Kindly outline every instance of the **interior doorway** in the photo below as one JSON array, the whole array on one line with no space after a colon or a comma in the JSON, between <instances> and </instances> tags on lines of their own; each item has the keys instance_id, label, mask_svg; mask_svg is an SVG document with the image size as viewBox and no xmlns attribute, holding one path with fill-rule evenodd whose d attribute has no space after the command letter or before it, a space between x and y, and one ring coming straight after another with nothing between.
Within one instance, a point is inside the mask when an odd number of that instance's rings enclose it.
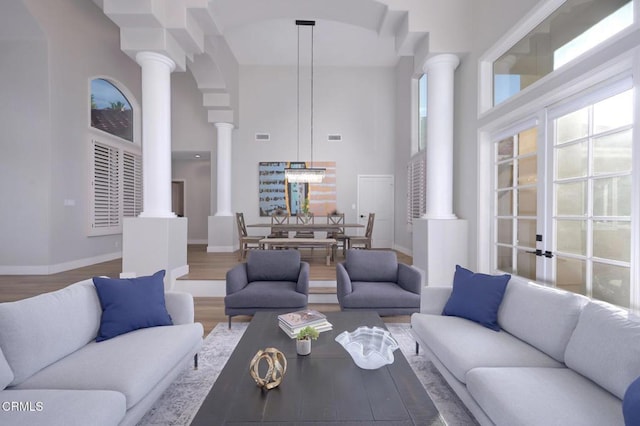
<instances>
[{"instance_id":1,"label":"interior doorway","mask_svg":"<svg viewBox=\"0 0 640 426\"><path fill-rule=\"evenodd\" d=\"M375 213L375 218L372 237L372 248L392 248L394 241L394 177L391 175L358 175L358 202L357 206L358 218L358 223L366 225L369 213Z\"/></svg>"},{"instance_id":2,"label":"interior doorway","mask_svg":"<svg viewBox=\"0 0 640 426\"><path fill-rule=\"evenodd\" d=\"M185 180L172 180L172 211L179 217L185 217Z\"/></svg>"}]
</instances>

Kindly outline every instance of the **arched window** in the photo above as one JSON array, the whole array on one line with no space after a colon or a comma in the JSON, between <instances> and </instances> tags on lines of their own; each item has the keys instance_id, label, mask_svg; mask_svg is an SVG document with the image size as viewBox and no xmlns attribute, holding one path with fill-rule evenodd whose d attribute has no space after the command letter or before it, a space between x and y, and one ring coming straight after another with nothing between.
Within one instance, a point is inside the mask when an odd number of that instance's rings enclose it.
<instances>
[{"instance_id":1,"label":"arched window","mask_svg":"<svg viewBox=\"0 0 640 426\"><path fill-rule=\"evenodd\" d=\"M119 89L111 83L104 79L99 78L91 80L91 126L95 128L126 140L132 142L134 141L133 134L133 110L131 104Z\"/></svg>"},{"instance_id":2,"label":"arched window","mask_svg":"<svg viewBox=\"0 0 640 426\"><path fill-rule=\"evenodd\" d=\"M136 143L134 129L134 120L139 120L138 111L134 111L132 104L115 84L104 78L95 78L90 80L90 106L91 128L97 130L91 132L91 162L90 167L92 171L91 182L92 199L89 220L90 224L89 235L117 234L122 232L122 217L137 217L142 209L142 155L140 143ZM130 93L124 88L124 93ZM133 105L137 105L133 99Z\"/></svg>"}]
</instances>

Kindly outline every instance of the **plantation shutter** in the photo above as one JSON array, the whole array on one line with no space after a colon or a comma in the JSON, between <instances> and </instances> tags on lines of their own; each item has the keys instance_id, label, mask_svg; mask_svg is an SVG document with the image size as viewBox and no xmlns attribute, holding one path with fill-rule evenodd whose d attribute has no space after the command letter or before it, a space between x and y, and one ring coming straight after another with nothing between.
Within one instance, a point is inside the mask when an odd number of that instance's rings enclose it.
<instances>
[{"instance_id":1,"label":"plantation shutter","mask_svg":"<svg viewBox=\"0 0 640 426\"><path fill-rule=\"evenodd\" d=\"M93 211L91 227L95 231L103 231L106 233L120 228L120 170L119 166L120 158L120 153L118 149L93 141L93 191L94 195L93 200Z\"/></svg>"},{"instance_id":2,"label":"plantation shutter","mask_svg":"<svg viewBox=\"0 0 640 426\"><path fill-rule=\"evenodd\" d=\"M123 217L136 217L142 212L142 161L141 156L124 151L123 156Z\"/></svg>"},{"instance_id":3,"label":"plantation shutter","mask_svg":"<svg viewBox=\"0 0 640 426\"><path fill-rule=\"evenodd\" d=\"M407 169L408 188L407 205L407 222L411 224L415 218L418 218L425 214L426 210L426 155L425 151L421 151L413 157L408 164Z\"/></svg>"}]
</instances>

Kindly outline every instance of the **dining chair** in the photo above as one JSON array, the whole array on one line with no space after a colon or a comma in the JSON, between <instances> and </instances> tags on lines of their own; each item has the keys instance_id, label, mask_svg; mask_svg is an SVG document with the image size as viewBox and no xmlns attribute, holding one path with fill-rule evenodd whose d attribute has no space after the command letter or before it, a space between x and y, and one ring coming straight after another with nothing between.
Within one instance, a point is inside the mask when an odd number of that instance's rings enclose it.
<instances>
[{"instance_id":1,"label":"dining chair","mask_svg":"<svg viewBox=\"0 0 640 426\"><path fill-rule=\"evenodd\" d=\"M277 212L271 215L271 225L280 225L289 224L289 215ZM288 238L288 231L278 230L272 228L270 234L267 238Z\"/></svg>"},{"instance_id":2,"label":"dining chair","mask_svg":"<svg viewBox=\"0 0 640 426\"><path fill-rule=\"evenodd\" d=\"M349 248L356 248L371 249L372 243L372 237L374 221L375 217L375 213L369 213L368 220L364 236L349 236Z\"/></svg>"},{"instance_id":3,"label":"dining chair","mask_svg":"<svg viewBox=\"0 0 640 426\"><path fill-rule=\"evenodd\" d=\"M239 260L243 260L246 256L248 249L258 249L263 248L259 241L266 237L264 236L249 236L247 232L244 216L242 212L236 212L236 222L238 231L239 243Z\"/></svg>"},{"instance_id":4,"label":"dining chair","mask_svg":"<svg viewBox=\"0 0 640 426\"><path fill-rule=\"evenodd\" d=\"M349 237L346 235L344 226L328 232L327 233L327 238L332 238L336 240L336 245L342 247L343 256L346 256L346 250L348 246L348 241ZM336 225L345 224L345 217L344 213L335 213L327 215L327 224Z\"/></svg>"},{"instance_id":5,"label":"dining chair","mask_svg":"<svg viewBox=\"0 0 640 426\"><path fill-rule=\"evenodd\" d=\"M313 213L296 213L296 224L303 224L301 225L310 224L315 224L315 217ZM294 233L294 238L314 238L315 236L314 231L310 230L301 230Z\"/></svg>"}]
</instances>

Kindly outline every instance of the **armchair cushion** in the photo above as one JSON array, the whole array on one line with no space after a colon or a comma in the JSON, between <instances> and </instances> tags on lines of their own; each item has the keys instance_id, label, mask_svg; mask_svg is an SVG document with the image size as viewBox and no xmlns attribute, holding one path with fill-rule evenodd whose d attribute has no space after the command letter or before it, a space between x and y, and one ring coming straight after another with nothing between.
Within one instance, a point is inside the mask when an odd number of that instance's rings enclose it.
<instances>
[{"instance_id":1,"label":"armchair cushion","mask_svg":"<svg viewBox=\"0 0 640 426\"><path fill-rule=\"evenodd\" d=\"M348 250L346 257L345 266L351 281L370 281L397 282L398 276L398 264L395 252L389 251L359 250Z\"/></svg>"},{"instance_id":2,"label":"armchair cushion","mask_svg":"<svg viewBox=\"0 0 640 426\"><path fill-rule=\"evenodd\" d=\"M249 252L246 265L248 282L261 281L290 281L297 282L301 266L300 253L296 250L261 250L259 251L253 251Z\"/></svg>"},{"instance_id":3,"label":"armchair cushion","mask_svg":"<svg viewBox=\"0 0 640 426\"><path fill-rule=\"evenodd\" d=\"M419 308L419 295L405 290L393 282L353 282L353 291L344 298L345 305L351 309L362 308L366 308L371 309L387 307L400 308Z\"/></svg>"},{"instance_id":4,"label":"armchair cushion","mask_svg":"<svg viewBox=\"0 0 640 426\"><path fill-rule=\"evenodd\" d=\"M258 281L248 284L242 291L226 296L224 302L227 309L249 308L270 309L298 308L307 304L307 294L298 293L296 290L296 283L287 281Z\"/></svg>"}]
</instances>

